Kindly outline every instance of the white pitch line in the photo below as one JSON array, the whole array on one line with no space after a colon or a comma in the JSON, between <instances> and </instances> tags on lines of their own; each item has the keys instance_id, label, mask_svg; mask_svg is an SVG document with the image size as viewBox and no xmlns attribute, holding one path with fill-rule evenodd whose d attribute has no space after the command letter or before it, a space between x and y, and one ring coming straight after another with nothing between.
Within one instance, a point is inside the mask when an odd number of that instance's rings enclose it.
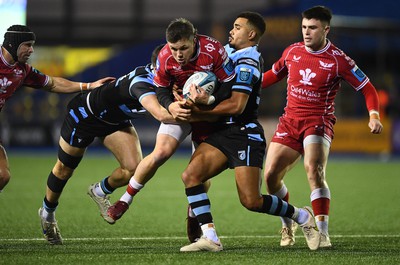
<instances>
[{"instance_id":1,"label":"white pitch line","mask_svg":"<svg viewBox=\"0 0 400 265\"><path fill-rule=\"evenodd\" d=\"M110 241L117 240L180 240L187 239L187 237L124 237L122 238L63 238L63 240L68 241L102 241L106 240ZM398 235L330 235L331 238L400 238L400 234ZM280 236L264 236L250 235L252 236L244 235L240 235L236 236L218 236L223 239L248 238L280 238ZM39 241L46 240L43 238L0 238L0 242L25 241Z\"/></svg>"}]
</instances>

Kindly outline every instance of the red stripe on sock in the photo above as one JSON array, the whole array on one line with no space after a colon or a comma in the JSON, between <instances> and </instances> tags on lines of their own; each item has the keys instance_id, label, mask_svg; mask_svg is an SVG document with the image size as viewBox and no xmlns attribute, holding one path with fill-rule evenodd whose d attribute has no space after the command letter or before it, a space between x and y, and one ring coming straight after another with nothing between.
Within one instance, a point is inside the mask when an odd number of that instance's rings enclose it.
<instances>
[{"instance_id":1,"label":"red stripe on sock","mask_svg":"<svg viewBox=\"0 0 400 265\"><path fill-rule=\"evenodd\" d=\"M316 199L311 202L314 213L315 216L320 215L329 215L330 201L330 199L326 198L320 198Z\"/></svg>"},{"instance_id":2,"label":"red stripe on sock","mask_svg":"<svg viewBox=\"0 0 400 265\"><path fill-rule=\"evenodd\" d=\"M138 193L140 191L134 188L128 184L127 190L126 190L131 196L135 196L137 192Z\"/></svg>"}]
</instances>

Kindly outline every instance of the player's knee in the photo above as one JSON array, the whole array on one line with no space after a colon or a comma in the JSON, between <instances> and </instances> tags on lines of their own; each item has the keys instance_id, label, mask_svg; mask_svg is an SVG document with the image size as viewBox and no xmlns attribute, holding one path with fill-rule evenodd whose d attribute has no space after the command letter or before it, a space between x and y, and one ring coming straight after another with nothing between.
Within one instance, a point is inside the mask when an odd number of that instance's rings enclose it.
<instances>
[{"instance_id":1,"label":"player's knee","mask_svg":"<svg viewBox=\"0 0 400 265\"><path fill-rule=\"evenodd\" d=\"M240 199L240 201L243 207L244 207L248 210L253 211L257 211L262 207L262 203L261 201L251 197L247 196L242 196Z\"/></svg>"},{"instance_id":2,"label":"player's knee","mask_svg":"<svg viewBox=\"0 0 400 265\"><path fill-rule=\"evenodd\" d=\"M195 175L189 170L185 170L182 174L182 180L186 187L190 187L195 186L202 182L199 178L199 177Z\"/></svg>"},{"instance_id":3,"label":"player's knee","mask_svg":"<svg viewBox=\"0 0 400 265\"><path fill-rule=\"evenodd\" d=\"M272 191L274 191L279 188L281 182L281 178L279 176L278 172L273 170L274 169L269 169L271 170L266 170L264 176L267 187L269 193Z\"/></svg>"},{"instance_id":4,"label":"player's knee","mask_svg":"<svg viewBox=\"0 0 400 265\"><path fill-rule=\"evenodd\" d=\"M319 182L323 182L325 178L325 167L321 164L308 164L310 165L306 165L305 168L307 173L308 181L310 182L314 182L318 183Z\"/></svg>"},{"instance_id":5,"label":"player's knee","mask_svg":"<svg viewBox=\"0 0 400 265\"><path fill-rule=\"evenodd\" d=\"M58 151L58 161L59 161L63 164L58 166L60 166L60 169L64 169L65 166L73 171L79 164L83 157L81 156L74 156L67 153L59 146ZM66 168L65 170L67 170Z\"/></svg>"},{"instance_id":6,"label":"player's knee","mask_svg":"<svg viewBox=\"0 0 400 265\"><path fill-rule=\"evenodd\" d=\"M152 159L154 164L159 167L160 166L163 164L171 157L173 153L171 150L163 149L157 149L152 152Z\"/></svg>"},{"instance_id":7,"label":"player's knee","mask_svg":"<svg viewBox=\"0 0 400 265\"><path fill-rule=\"evenodd\" d=\"M58 160L55 165L52 171L54 172L54 176L55 175L59 178L64 180L69 179L72 175L74 171L75 170L65 165L62 161Z\"/></svg>"}]
</instances>

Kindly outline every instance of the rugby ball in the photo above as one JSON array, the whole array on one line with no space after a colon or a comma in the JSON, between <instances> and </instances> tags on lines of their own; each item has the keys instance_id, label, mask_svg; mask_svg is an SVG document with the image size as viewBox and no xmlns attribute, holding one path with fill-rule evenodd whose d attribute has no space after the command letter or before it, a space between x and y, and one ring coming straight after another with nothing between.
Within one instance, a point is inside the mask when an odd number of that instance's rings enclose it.
<instances>
[{"instance_id":1,"label":"rugby ball","mask_svg":"<svg viewBox=\"0 0 400 265\"><path fill-rule=\"evenodd\" d=\"M217 85L218 81L216 75L212 72L206 71L202 71L200 72L196 72L189 77L185 83L182 91L183 95L183 96L186 100L190 95L189 89L190 89L191 84L195 84L204 89L208 94L212 94L214 91Z\"/></svg>"}]
</instances>

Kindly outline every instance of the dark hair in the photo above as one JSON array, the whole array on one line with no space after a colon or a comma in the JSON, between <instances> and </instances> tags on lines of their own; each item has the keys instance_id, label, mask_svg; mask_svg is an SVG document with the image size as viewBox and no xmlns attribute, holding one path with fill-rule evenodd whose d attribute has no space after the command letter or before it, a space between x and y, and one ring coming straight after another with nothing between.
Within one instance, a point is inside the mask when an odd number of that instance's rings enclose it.
<instances>
[{"instance_id":1,"label":"dark hair","mask_svg":"<svg viewBox=\"0 0 400 265\"><path fill-rule=\"evenodd\" d=\"M263 16L256 12L246 11L241 13L236 17L239 18L243 18L247 19L249 24L254 27L258 36L257 35L257 40L259 40L264 33L266 29L266 24Z\"/></svg>"},{"instance_id":2,"label":"dark hair","mask_svg":"<svg viewBox=\"0 0 400 265\"><path fill-rule=\"evenodd\" d=\"M326 22L329 26L332 16L332 11L328 8L324 6L315 6L302 12L302 18L319 20L322 22Z\"/></svg>"},{"instance_id":3,"label":"dark hair","mask_svg":"<svg viewBox=\"0 0 400 265\"><path fill-rule=\"evenodd\" d=\"M156 46L153 51L151 57L151 64L154 68L156 66L157 58L160 51L165 45L166 44L161 44L157 46Z\"/></svg>"},{"instance_id":4,"label":"dark hair","mask_svg":"<svg viewBox=\"0 0 400 265\"><path fill-rule=\"evenodd\" d=\"M188 20L184 18L179 18L172 21L171 21L166 30L166 41L171 43L175 43L181 40L188 40L193 39L197 32L192 23Z\"/></svg>"}]
</instances>

